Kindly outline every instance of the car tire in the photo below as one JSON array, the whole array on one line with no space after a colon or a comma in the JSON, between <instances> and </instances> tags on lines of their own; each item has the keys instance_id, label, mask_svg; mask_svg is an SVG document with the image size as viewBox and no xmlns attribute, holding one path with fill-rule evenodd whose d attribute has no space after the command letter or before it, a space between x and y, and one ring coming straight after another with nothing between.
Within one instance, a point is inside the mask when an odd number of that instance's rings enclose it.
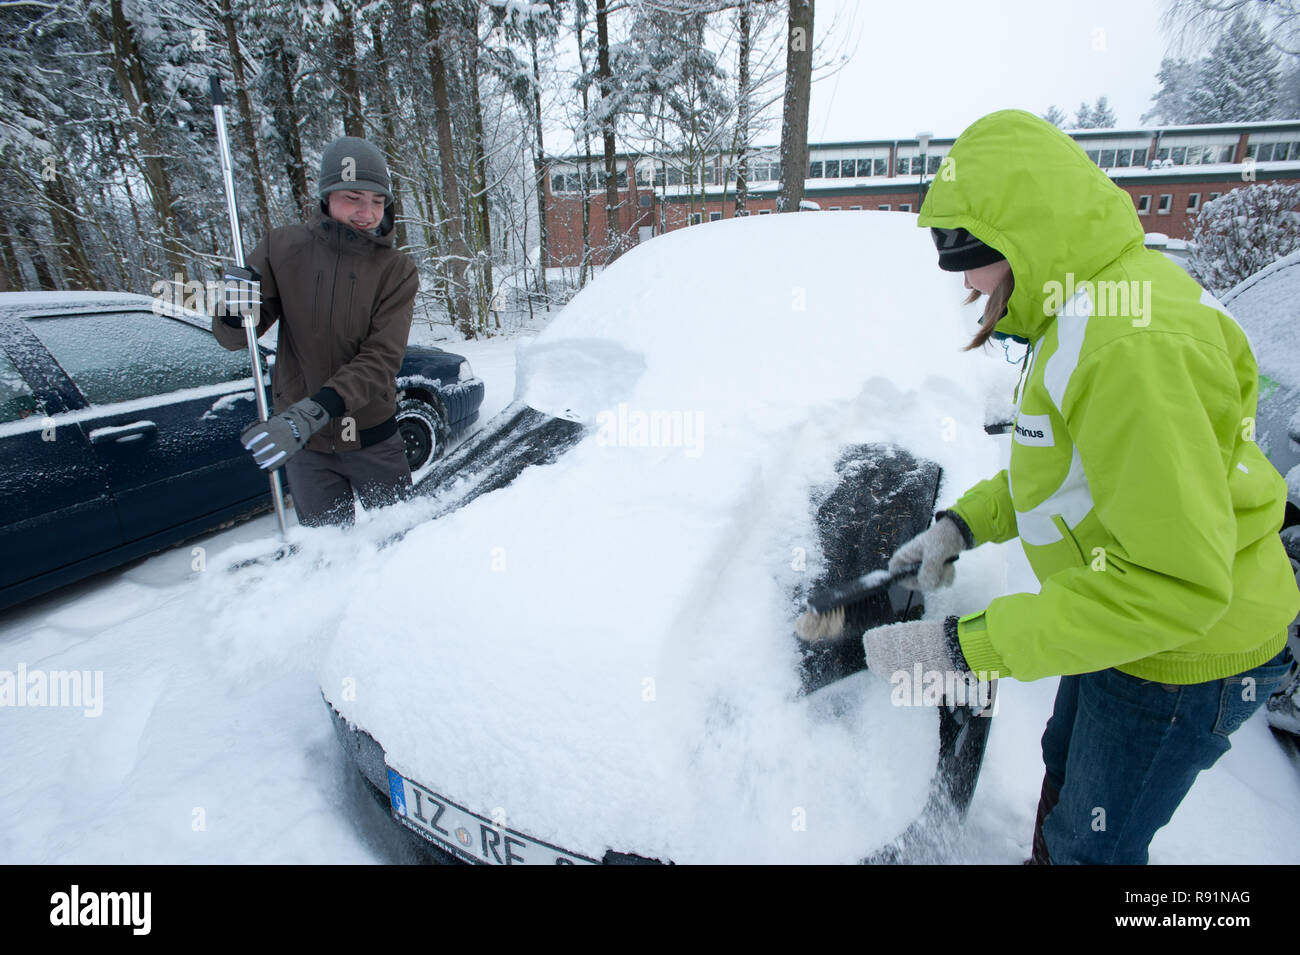
<instances>
[{"instance_id":1,"label":"car tire","mask_svg":"<svg viewBox=\"0 0 1300 955\"><path fill-rule=\"evenodd\" d=\"M405 446L408 466L413 473L430 462L441 458L446 450L450 429L449 417L440 396L431 395L426 398L406 397L399 401L396 413L398 429Z\"/></svg>"}]
</instances>

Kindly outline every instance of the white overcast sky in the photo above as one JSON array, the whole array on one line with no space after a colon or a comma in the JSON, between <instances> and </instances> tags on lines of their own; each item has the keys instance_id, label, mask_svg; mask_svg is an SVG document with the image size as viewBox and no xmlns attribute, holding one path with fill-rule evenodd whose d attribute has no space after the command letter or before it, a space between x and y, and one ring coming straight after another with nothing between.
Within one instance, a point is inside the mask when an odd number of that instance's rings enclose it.
<instances>
[{"instance_id":1,"label":"white overcast sky","mask_svg":"<svg viewBox=\"0 0 1300 955\"><path fill-rule=\"evenodd\" d=\"M1136 126L1157 87L1155 76L1169 39L1160 26L1160 0L893 0L816 0L814 32L849 60L840 72L813 85L810 108L809 141L818 142L911 137L923 130L954 137L978 117L1001 108L1021 108L1040 114L1055 103L1073 117L1081 101L1107 96L1122 126Z\"/></svg>"}]
</instances>

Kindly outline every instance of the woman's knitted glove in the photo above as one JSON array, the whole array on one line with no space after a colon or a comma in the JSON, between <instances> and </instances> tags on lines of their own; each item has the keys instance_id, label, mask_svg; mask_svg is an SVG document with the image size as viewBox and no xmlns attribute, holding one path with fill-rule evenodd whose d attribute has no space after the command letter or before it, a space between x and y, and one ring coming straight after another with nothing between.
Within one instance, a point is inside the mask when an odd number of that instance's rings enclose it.
<instances>
[{"instance_id":1,"label":"woman's knitted glove","mask_svg":"<svg viewBox=\"0 0 1300 955\"><path fill-rule=\"evenodd\" d=\"M957 637L957 617L951 616L941 620L910 621L886 625L866 631L862 636L868 669L887 680L894 674L901 671L911 673L916 665L920 663L922 672L965 674L969 669Z\"/></svg>"},{"instance_id":2,"label":"woman's knitted glove","mask_svg":"<svg viewBox=\"0 0 1300 955\"><path fill-rule=\"evenodd\" d=\"M890 559L888 569L892 574L907 565L919 562L922 566L916 575L902 578L897 583L912 590L930 591L953 584L955 569L948 561L970 546L973 542L955 515L946 513L927 530L900 546Z\"/></svg>"}]
</instances>

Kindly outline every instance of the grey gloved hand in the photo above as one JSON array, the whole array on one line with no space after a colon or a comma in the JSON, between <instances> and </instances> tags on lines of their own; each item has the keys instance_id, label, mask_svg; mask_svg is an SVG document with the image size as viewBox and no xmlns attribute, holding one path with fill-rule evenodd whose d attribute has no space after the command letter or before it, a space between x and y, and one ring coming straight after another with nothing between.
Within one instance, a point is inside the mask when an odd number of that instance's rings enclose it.
<instances>
[{"instance_id":1,"label":"grey gloved hand","mask_svg":"<svg viewBox=\"0 0 1300 955\"><path fill-rule=\"evenodd\" d=\"M885 679L900 671L911 673L918 662L924 674L929 672L963 674L970 671L957 638L956 617L949 617L942 620L927 620L896 623L868 630L862 635L868 669Z\"/></svg>"},{"instance_id":2,"label":"grey gloved hand","mask_svg":"<svg viewBox=\"0 0 1300 955\"><path fill-rule=\"evenodd\" d=\"M241 327L245 315L251 316L256 324L259 317L262 302L260 286L261 276L253 267L242 268L230 265L223 277L222 321L229 326L236 328Z\"/></svg>"},{"instance_id":3,"label":"grey gloved hand","mask_svg":"<svg viewBox=\"0 0 1300 955\"><path fill-rule=\"evenodd\" d=\"M241 440L245 448L252 453L255 461L263 469L274 469L283 465L288 458L302 449L312 436L328 423L330 416L323 407L310 397L295 403L282 413L272 416L267 422L255 422L243 431Z\"/></svg>"},{"instance_id":4,"label":"grey gloved hand","mask_svg":"<svg viewBox=\"0 0 1300 955\"><path fill-rule=\"evenodd\" d=\"M900 546L890 559L888 569L892 574L909 564L920 562L921 567L917 575L901 578L897 583L911 590L931 591L952 584L955 577L955 569L948 561L956 556L967 547L967 539L962 530L951 516L944 516L925 531Z\"/></svg>"}]
</instances>

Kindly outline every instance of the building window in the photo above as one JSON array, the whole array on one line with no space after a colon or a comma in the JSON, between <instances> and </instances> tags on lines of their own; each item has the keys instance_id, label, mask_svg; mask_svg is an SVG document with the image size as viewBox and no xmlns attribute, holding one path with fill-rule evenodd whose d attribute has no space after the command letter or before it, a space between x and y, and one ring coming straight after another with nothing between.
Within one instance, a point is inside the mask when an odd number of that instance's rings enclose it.
<instances>
[{"instance_id":1,"label":"building window","mask_svg":"<svg viewBox=\"0 0 1300 955\"><path fill-rule=\"evenodd\" d=\"M815 161L810 163L809 179L818 179L823 178L823 165L822 161Z\"/></svg>"},{"instance_id":2,"label":"building window","mask_svg":"<svg viewBox=\"0 0 1300 955\"><path fill-rule=\"evenodd\" d=\"M851 211L860 211L864 208L860 205L853 205L849 207Z\"/></svg>"},{"instance_id":3,"label":"building window","mask_svg":"<svg viewBox=\"0 0 1300 955\"><path fill-rule=\"evenodd\" d=\"M1211 192L1209 197L1210 201L1218 199L1223 194L1219 192Z\"/></svg>"},{"instance_id":4,"label":"building window","mask_svg":"<svg viewBox=\"0 0 1300 955\"><path fill-rule=\"evenodd\" d=\"M1138 196L1137 211L1139 215L1144 215L1149 214L1151 197L1148 193Z\"/></svg>"},{"instance_id":5,"label":"building window","mask_svg":"<svg viewBox=\"0 0 1300 955\"><path fill-rule=\"evenodd\" d=\"M872 160L872 175L883 177L887 175L887 169L888 163L887 159L882 158Z\"/></svg>"},{"instance_id":6,"label":"building window","mask_svg":"<svg viewBox=\"0 0 1300 955\"><path fill-rule=\"evenodd\" d=\"M1173 165L1180 166L1186 164L1187 155L1187 148L1180 146L1171 148L1171 157Z\"/></svg>"},{"instance_id":7,"label":"building window","mask_svg":"<svg viewBox=\"0 0 1300 955\"><path fill-rule=\"evenodd\" d=\"M824 162L824 178L839 178L840 163L838 160L829 160Z\"/></svg>"},{"instance_id":8,"label":"building window","mask_svg":"<svg viewBox=\"0 0 1300 955\"><path fill-rule=\"evenodd\" d=\"M745 209L736 211L735 216L738 217L747 217L751 215L750 210Z\"/></svg>"},{"instance_id":9,"label":"building window","mask_svg":"<svg viewBox=\"0 0 1300 955\"><path fill-rule=\"evenodd\" d=\"M1191 193L1189 196L1186 211L1189 212L1195 212L1200 208L1201 193Z\"/></svg>"},{"instance_id":10,"label":"building window","mask_svg":"<svg viewBox=\"0 0 1300 955\"><path fill-rule=\"evenodd\" d=\"M759 215L767 215L771 214L771 210L763 209L758 212Z\"/></svg>"},{"instance_id":11,"label":"building window","mask_svg":"<svg viewBox=\"0 0 1300 955\"><path fill-rule=\"evenodd\" d=\"M880 211L891 211L891 204L883 204L878 207Z\"/></svg>"},{"instance_id":12,"label":"building window","mask_svg":"<svg viewBox=\"0 0 1300 955\"><path fill-rule=\"evenodd\" d=\"M1133 149L1131 165L1136 166L1146 166L1147 149Z\"/></svg>"},{"instance_id":13,"label":"building window","mask_svg":"<svg viewBox=\"0 0 1300 955\"><path fill-rule=\"evenodd\" d=\"M841 207L839 206L830 206L829 208L828 206L828 211L841 211Z\"/></svg>"},{"instance_id":14,"label":"building window","mask_svg":"<svg viewBox=\"0 0 1300 955\"><path fill-rule=\"evenodd\" d=\"M696 212L689 214L689 225L701 224L702 220L702 213Z\"/></svg>"},{"instance_id":15,"label":"building window","mask_svg":"<svg viewBox=\"0 0 1300 955\"><path fill-rule=\"evenodd\" d=\"M1172 194L1161 194L1159 198L1158 213L1161 214L1167 214L1170 212L1172 203Z\"/></svg>"},{"instance_id":16,"label":"building window","mask_svg":"<svg viewBox=\"0 0 1300 955\"><path fill-rule=\"evenodd\" d=\"M899 211L907 212L911 212L911 203L899 203Z\"/></svg>"},{"instance_id":17,"label":"building window","mask_svg":"<svg viewBox=\"0 0 1300 955\"><path fill-rule=\"evenodd\" d=\"M1098 165L1104 168L1111 168L1115 167L1116 153L1115 149L1106 149L1100 150L1099 161Z\"/></svg>"},{"instance_id":18,"label":"building window","mask_svg":"<svg viewBox=\"0 0 1300 955\"><path fill-rule=\"evenodd\" d=\"M864 178L872 176L873 161L869 159L858 159L856 163L856 176L859 178Z\"/></svg>"},{"instance_id":19,"label":"building window","mask_svg":"<svg viewBox=\"0 0 1300 955\"><path fill-rule=\"evenodd\" d=\"M1099 150L1087 150L1086 154L1090 160L1099 165L1100 157Z\"/></svg>"},{"instance_id":20,"label":"building window","mask_svg":"<svg viewBox=\"0 0 1300 955\"><path fill-rule=\"evenodd\" d=\"M1122 149L1116 151L1115 166L1120 167L1127 167L1132 165L1132 149Z\"/></svg>"},{"instance_id":21,"label":"building window","mask_svg":"<svg viewBox=\"0 0 1300 955\"><path fill-rule=\"evenodd\" d=\"M711 211L709 214L709 222L718 221L722 219L722 212L718 211Z\"/></svg>"}]
</instances>

